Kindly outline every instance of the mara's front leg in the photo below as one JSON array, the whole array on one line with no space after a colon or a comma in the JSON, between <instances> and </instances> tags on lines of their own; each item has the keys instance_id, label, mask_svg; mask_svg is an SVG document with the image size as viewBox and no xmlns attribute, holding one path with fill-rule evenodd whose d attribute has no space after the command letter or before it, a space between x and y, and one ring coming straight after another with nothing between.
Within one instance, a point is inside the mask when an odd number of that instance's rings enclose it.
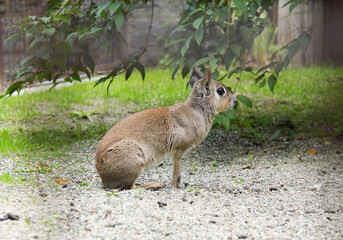
<instances>
[{"instance_id":1,"label":"mara's front leg","mask_svg":"<svg viewBox=\"0 0 343 240\"><path fill-rule=\"evenodd\" d=\"M180 188L181 188L181 159L183 155L184 151L178 151L174 153L172 157L173 165L173 173L172 177L171 186L173 189Z\"/></svg>"}]
</instances>

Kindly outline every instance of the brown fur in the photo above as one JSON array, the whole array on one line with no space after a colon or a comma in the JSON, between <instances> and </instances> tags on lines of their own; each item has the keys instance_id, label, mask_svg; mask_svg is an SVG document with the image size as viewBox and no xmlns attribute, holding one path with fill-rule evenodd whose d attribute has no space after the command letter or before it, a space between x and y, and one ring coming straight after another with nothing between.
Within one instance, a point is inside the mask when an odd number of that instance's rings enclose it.
<instances>
[{"instance_id":1,"label":"brown fur","mask_svg":"<svg viewBox=\"0 0 343 240\"><path fill-rule=\"evenodd\" d=\"M193 73L190 80L190 84L193 88L192 92L185 103L181 103L168 107L159 107L142 111L134 114L123 120L111 128L99 143L96 154L96 168L102 180L104 186L109 188L124 189L130 189L135 188L135 182L142 172L148 169L168 156L172 156L173 160L173 175L171 184L174 189L180 186L180 179L181 159L184 153L201 142L205 138L209 131L215 116L219 112L225 111L233 107L233 103L236 98L220 83L211 79L211 72L207 71L205 78L198 69L194 69ZM138 186L145 188L158 188L165 185L161 183L151 183ZM225 95L220 96L216 91L220 87L225 88Z\"/></svg>"}]
</instances>

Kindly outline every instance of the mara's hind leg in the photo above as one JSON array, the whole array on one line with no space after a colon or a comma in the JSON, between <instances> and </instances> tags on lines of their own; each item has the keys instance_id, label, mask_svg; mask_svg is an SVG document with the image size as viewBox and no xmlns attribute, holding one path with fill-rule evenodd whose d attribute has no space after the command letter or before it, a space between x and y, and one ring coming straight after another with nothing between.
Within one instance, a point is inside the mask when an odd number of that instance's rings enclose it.
<instances>
[{"instance_id":1,"label":"mara's hind leg","mask_svg":"<svg viewBox=\"0 0 343 240\"><path fill-rule=\"evenodd\" d=\"M137 179L141 174L144 170L145 162L145 157L140 147L136 143L131 141L124 140L119 142L118 142L109 147L102 153L97 155L97 160L96 167L104 186L108 188L121 189L131 189L135 187L135 183Z\"/></svg>"},{"instance_id":2,"label":"mara's hind leg","mask_svg":"<svg viewBox=\"0 0 343 240\"><path fill-rule=\"evenodd\" d=\"M103 152L101 154L97 154L97 158L96 167L101 178L104 186L108 188L121 189L145 188L146 189L158 189L166 185L162 183L152 183L135 186L135 182L144 170L146 164L146 160L145 155L142 149L138 144L133 141L129 140L123 140L116 143L109 147Z\"/></svg>"}]
</instances>

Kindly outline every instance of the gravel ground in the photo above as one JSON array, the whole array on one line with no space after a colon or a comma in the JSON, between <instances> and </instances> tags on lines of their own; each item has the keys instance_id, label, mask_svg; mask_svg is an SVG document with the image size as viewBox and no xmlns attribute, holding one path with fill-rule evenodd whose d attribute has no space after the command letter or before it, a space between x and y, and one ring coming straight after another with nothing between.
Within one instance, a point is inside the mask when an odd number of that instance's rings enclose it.
<instances>
[{"instance_id":1,"label":"gravel ground","mask_svg":"<svg viewBox=\"0 0 343 240\"><path fill-rule=\"evenodd\" d=\"M57 166L53 173L41 174L35 173L34 184L10 184L0 183L0 217L9 212L20 216L18 221L10 220L0 221L0 239L343 239L343 139L313 139L272 142L263 144L239 137L234 133L228 133L218 130L213 130L205 141L183 158L182 181L185 187L179 190L170 189L171 171L171 161L167 161L139 178L139 184L157 180L165 183L169 186L156 191L138 189L126 191L112 191L103 188L94 166L94 155L97 142L84 142L73 147L69 157L50 161ZM16 158L5 158L0 156L0 172L13 172L21 160ZM56 183L54 178L48 176L55 176L69 181L65 183ZM307 150L312 148L319 151L315 154L307 154Z\"/></svg>"}]
</instances>

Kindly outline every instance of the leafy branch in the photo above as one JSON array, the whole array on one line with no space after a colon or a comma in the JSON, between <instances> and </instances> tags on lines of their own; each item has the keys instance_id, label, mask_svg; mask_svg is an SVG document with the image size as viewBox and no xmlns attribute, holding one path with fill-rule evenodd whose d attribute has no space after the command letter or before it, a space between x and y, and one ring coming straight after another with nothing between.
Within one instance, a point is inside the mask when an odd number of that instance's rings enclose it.
<instances>
[{"instance_id":1,"label":"leafy branch","mask_svg":"<svg viewBox=\"0 0 343 240\"><path fill-rule=\"evenodd\" d=\"M62 79L67 82L80 81L82 72L90 79L94 73L96 64L92 54L99 49L101 43L108 50L112 44L111 39L115 31L125 43L125 40L121 34L123 23L127 14L133 10L138 2L147 3L148 0L142 0L120 1L110 0L98 6L94 1L79 0L74 2L66 0L61 3L59 0L49 0L47 4L48 10L45 16L41 17L32 16L19 20L18 25L11 27L16 29L17 33L9 37L7 41L13 39L25 39L29 44L29 48L30 54L19 63L20 69L11 85L1 97L10 96L15 92L20 90L36 82L48 81L53 83L53 87L61 82L57 80ZM141 71L143 79L145 74L144 70L144 66L139 63L140 56L146 51L147 43L144 51L137 52L133 59L135 60L129 64L129 59L124 60L118 67L124 67L124 71L128 71L134 67ZM112 72L119 73L119 69L114 68Z\"/></svg>"}]
</instances>

